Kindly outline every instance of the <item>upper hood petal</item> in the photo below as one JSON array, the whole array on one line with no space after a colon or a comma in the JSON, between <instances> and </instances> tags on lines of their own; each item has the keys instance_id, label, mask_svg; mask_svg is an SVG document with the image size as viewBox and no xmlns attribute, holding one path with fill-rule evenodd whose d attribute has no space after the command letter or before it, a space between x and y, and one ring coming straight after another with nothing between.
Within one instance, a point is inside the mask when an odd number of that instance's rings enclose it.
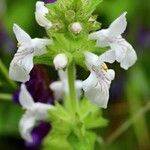
<instances>
[{"instance_id":1,"label":"upper hood petal","mask_svg":"<svg viewBox=\"0 0 150 150\"><path fill-rule=\"evenodd\" d=\"M22 46L26 46L31 45L31 37L23 30L16 24L13 25L13 30L20 45Z\"/></svg>"},{"instance_id":2,"label":"upper hood petal","mask_svg":"<svg viewBox=\"0 0 150 150\"><path fill-rule=\"evenodd\" d=\"M126 16L127 12L125 12L120 16L113 22L112 23L109 27L108 30L108 34L110 38L116 37L122 34L122 32L123 34L127 26Z\"/></svg>"},{"instance_id":3,"label":"upper hood petal","mask_svg":"<svg viewBox=\"0 0 150 150\"><path fill-rule=\"evenodd\" d=\"M44 2L38 1L37 0L36 7L35 16L36 20L39 25L48 29L52 27L52 25L51 21L50 21L46 18L46 14L48 14L48 8L44 6Z\"/></svg>"}]
</instances>

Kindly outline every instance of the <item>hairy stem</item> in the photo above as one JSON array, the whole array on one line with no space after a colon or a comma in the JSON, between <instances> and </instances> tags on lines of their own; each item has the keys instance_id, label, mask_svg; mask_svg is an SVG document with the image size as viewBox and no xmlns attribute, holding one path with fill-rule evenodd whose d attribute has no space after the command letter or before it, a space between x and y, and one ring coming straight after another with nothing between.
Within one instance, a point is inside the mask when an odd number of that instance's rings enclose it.
<instances>
[{"instance_id":1,"label":"hairy stem","mask_svg":"<svg viewBox=\"0 0 150 150\"><path fill-rule=\"evenodd\" d=\"M72 61L68 67L68 77L69 91L69 103L71 108L73 112L77 112L78 110L78 104L79 106L76 92L75 85L75 66L73 62Z\"/></svg>"}]
</instances>

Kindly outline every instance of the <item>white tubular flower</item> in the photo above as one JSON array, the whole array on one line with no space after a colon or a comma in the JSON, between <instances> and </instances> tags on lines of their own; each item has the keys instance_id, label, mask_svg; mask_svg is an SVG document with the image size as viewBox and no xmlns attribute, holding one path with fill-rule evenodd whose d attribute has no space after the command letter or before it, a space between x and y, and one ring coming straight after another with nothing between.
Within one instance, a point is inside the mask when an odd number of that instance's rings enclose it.
<instances>
[{"instance_id":1,"label":"white tubular flower","mask_svg":"<svg viewBox=\"0 0 150 150\"><path fill-rule=\"evenodd\" d=\"M21 29L18 25L14 24L13 29L14 32L18 41L18 49L16 54L15 54L13 59L10 64L9 73L9 77L14 80L22 82L25 82L29 80L30 78L30 74L29 76L31 69L32 71L33 65L33 57L36 56L41 55L45 53L46 53L46 45L52 44L52 41L47 39L41 39L37 38L31 39L31 38L26 32Z\"/></svg>"},{"instance_id":2,"label":"white tubular flower","mask_svg":"<svg viewBox=\"0 0 150 150\"><path fill-rule=\"evenodd\" d=\"M82 27L80 23L78 22L74 22L71 26L71 30L76 34L78 34L82 31Z\"/></svg>"},{"instance_id":3,"label":"white tubular flower","mask_svg":"<svg viewBox=\"0 0 150 150\"><path fill-rule=\"evenodd\" d=\"M44 6L44 2L38 1L37 0L36 7L35 16L37 23L41 26L46 28L47 29L51 28L52 26L51 20L50 22L46 17L46 15L47 15L49 11L47 7Z\"/></svg>"},{"instance_id":4,"label":"white tubular flower","mask_svg":"<svg viewBox=\"0 0 150 150\"><path fill-rule=\"evenodd\" d=\"M47 116L48 109L49 110L55 108L52 105L40 103L39 102L35 103L32 98L30 94L27 90L24 84L22 84L21 87L21 91L19 97L20 104L21 104L26 111L24 115L22 117L19 123L19 128L22 138L29 142L32 142L32 139L31 132L37 122L38 121L42 121L46 120Z\"/></svg>"},{"instance_id":5,"label":"white tubular flower","mask_svg":"<svg viewBox=\"0 0 150 150\"><path fill-rule=\"evenodd\" d=\"M69 91L68 78L66 72L62 70L59 70L58 72L60 80L61 81L52 82L54 83L50 84L50 88L54 93L55 100L59 101L60 100L63 98L63 94L66 93L67 95ZM78 97L80 97L82 94L82 81L80 80L76 80L75 83L76 92Z\"/></svg>"},{"instance_id":6,"label":"white tubular flower","mask_svg":"<svg viewBox=\"0 0 150 150\"><path fill-rule=\"evenodd\" d=\"M135 63L137 59L137 57L136 53L133 48L121 35L125 30L127 26L126 16L126 12L124 12L121 16L116 19L109 27L108 29L103 29L101 30L90 34L89 37L91 39L97 40L97 46L100 47L105 47L110 46L111 48L111 50L110 51L106 51L106 55L110 56L114 55L116 61L119 62L121 67L127 70L127 69ZM109 54L109 55L107 54L108 52ZM108 59L110 59L109 57Z\"/></svg>"},{"instance_id":7,"label":"white tubular flower","mask_svg":"<svg viewBox=\"0 0 150 150\"><path fill-rule=\"evenodd\" d=\"M107 108L107 105L109 97L109 90L111 82L115 77L115 73L114 70L110 69L109 70L104 62L104 58L103 56L98 57L98 56L92 53L88 52L85 54L86 60L86 64L91 73L90 72L90 76L84 81L83 82L83 89L85 93L85 94L91 102L92 102L103 108ZM110 62L112 61L111 59Z\"/></svg>"},{"instance_id":8,"label":"white tubular flower","mask_svg":"<svg viewBox=\"0 0 150 150\"><path fill-rule=\"evenodd\" d=\"M53 62L56 70L64 69L66 66L68 62L68 59L66 55L62 53L63 54L59 54L54 58Z\"/></svg>"}]
</instances>

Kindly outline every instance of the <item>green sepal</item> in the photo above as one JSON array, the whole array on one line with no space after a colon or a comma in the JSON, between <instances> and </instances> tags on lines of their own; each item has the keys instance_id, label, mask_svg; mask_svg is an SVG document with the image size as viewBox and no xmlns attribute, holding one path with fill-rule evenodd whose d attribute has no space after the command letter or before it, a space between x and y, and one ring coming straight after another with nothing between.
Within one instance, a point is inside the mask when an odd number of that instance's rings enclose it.
<instances>
[{"instance_id":1,"label":"green sepal","mask_svg":"<svg viewBox=\"0 0 150 150\"><path fill-rule=\"evenodd\" d=\"M47 54L45 54L43 55L34 57L33 61L35 65L36 64L40 64L47 65L52 65L53 60L51 55Z\"/></svg>"},{"instance_id":2,"label":"green sepal","mask_svg":"<svg viewBox=\"0 0 150 150\"><path fill-rule=\"evenodd\" d=\"M96 140L96 136L97 137L95 133L87 131L84 136L85 137L79 138L73 133L72 132L68 138L69 143L72 145L73 149L74 150L94 150Z\"/></svg>"},{"instance_id":3,"label":"green sepal","mask_svg":"<svg viewBox=\"0 0 150 150\"><path fill-rule=\"evenodd\" d=\"M91 129L103 127L107 126L108 122L107 120L102 117L102 112L101 110L97 105L93 104L88 100L86 99L88 98L83 98L82 102L81 100L80 109L80 114L83 121L86 129Z\"/></svg>"}]
</instances>

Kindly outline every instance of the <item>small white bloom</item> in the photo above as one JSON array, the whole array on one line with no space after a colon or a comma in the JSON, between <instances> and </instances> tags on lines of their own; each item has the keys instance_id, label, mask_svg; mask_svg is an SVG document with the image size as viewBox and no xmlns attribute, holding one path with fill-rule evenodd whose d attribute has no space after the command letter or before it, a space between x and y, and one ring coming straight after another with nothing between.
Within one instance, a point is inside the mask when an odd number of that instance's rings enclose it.
<instances>
[{"instance_id":1,"label":"small white bloom","mask_svg":"<svg viewBox=\"0 0 150 150\"><path fill-rule=\"evenodd\" d=\"M137 57L136 53L133 48L121 35L125 30L127 26L126 16L126 12L119 17L110 25L108 29L103 29L101 30L90 34L89 37L90 39L94 39L97 40L97 46L100 47L105 47L110 46L111 48L111 50L110 51L106 51L106 55L108 55L108 57L111 55L111 57L113 56L117 62L119 62L121 67L125 69L127 69L135 63L137 59ZM107 54L108 52L109 54Z\"/></svg>"},{"instance_id":2,"label":"small white bloom","mask_svg":"<svg viewBox=\"0 0 150 150\"><path fill-rule=\"evenodd\" d=\"M66 72L62 70L59 70L58 72L60 80L61 81L52 82L54 83L50 84L50 89L53 90L55 99L56 100L58 101L62 99L64 93L68 94L69 92L68 78ZM80 97L82 94L82 81L80 80L76 80L75 83L76 92L78 97Z\"/></svg>"},{"instance_id":3,"label":"small white bloom","mask_svg":"<svg viewBox=\"0 0 150 150\"><path fill-rule=\"evenodd\" d=\"M37 23L41 26L46 28L47 29L51 28L52 26L51 20L50 22L46 17L46 15L47 15L49 11L47 7L44 6L44 2L38 1L37 0L36 7L35 16Z\"/></svg>"},{"instance_id":4,"label":"small white bloom","mask_svg":"<svg viewBox=\"0 0 150 150\"><path fill-rule=\"evenodd\" d=\"M46 53L46 45L52 44L52 41L47 39L41 39L37 38L31 39L31 37L17 25L15 24L14 23L13 30L14 32L18 41L18 48L17 52L14 56L13 60L11 62L9 70L9 77L14 80L22 82L25 82L29 80L30 78L30 74L29 76L31 69L32 71L33 65L33 57L36 56L41 55L45 53Z\"/></svg>"},{"instance_id":5,"label":"small white bloom","mask_svg":"<svg viewBox=\"0 0 150 150\"><path fill-rule=\"evenodd\" d=\"M71 25L71 29L74 33L78 34L82 31L82 27L80 23L79 22L75 22Z\"/></svg>"},{"instance_id":6,"label":"small white bloom","mask_svg":"<svg viewBox=\"0 0 150 150\"><path fill-rule=\"evenodd\" d=\"M35 103L32 98L30 94L27 90L24 84L22 84L21 87L21 91L19 97L20 104L21 104L26 111L24 115L22 117L19 123L19 128L22 138L29 142L32 142L32 137L31 132L34 127L38 121L42 121L46 120L47 116L48 109L49 110L55 108L52 105L40 103L39 102Z\"/></svg>"},{"instance_id":7,"label":"small white bloom","mask_svg":"<svg viewBox=\"0 0 150 150\"><path fill-rule=\"evenodd\" d=\"M65 68L68 62L68 59L66 55L62 53L60 54L59 54L54 58L53 62L56 70L63 69Z\"/></svg>"},{"instance_id":8,"label":"small white bloom","mask_svg":"<svg viewBox=\"0 0 150 150\"><path fill-rule=\"evenodd\" d=\"M88 52L85 54L86 60L86 64L91 73L90 72L90 76L84 81L83 82L83 89L85 93L85 94L89 99L92 102L96 104L101 107L106 108L107 106L108 101L109 97L109 90L111 82L115 77L115 73L114 70L110 69L109 70L104 62L104 58L103 56L98 57L98 56L92 53Z\"/></svg>"}]
</instances>

